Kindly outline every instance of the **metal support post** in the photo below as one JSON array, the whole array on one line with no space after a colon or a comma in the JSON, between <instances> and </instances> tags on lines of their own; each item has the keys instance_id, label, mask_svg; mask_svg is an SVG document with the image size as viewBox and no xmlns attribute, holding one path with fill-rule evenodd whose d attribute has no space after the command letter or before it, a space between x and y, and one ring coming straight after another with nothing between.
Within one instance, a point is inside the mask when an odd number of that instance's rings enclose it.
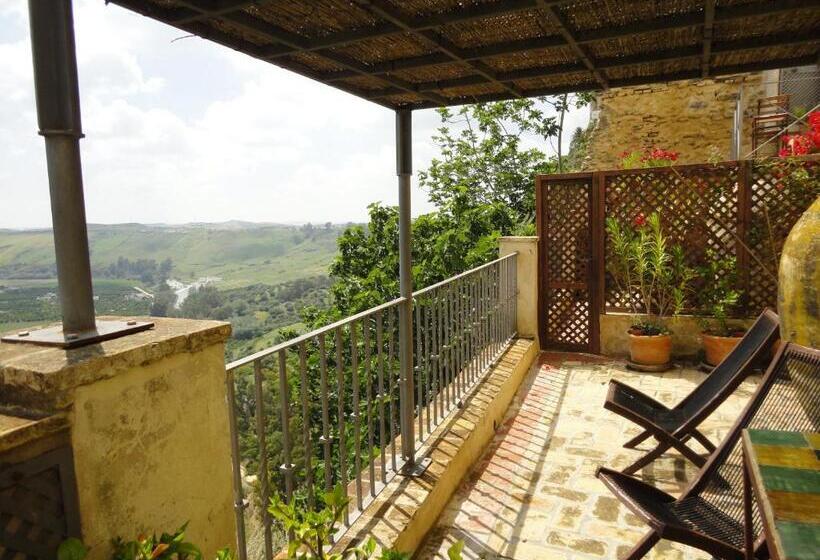
<instances>
[{"instance_id":1,"label":"metal support post","mask_svg":"<svg viewBox=\"0 0 820 560\"><path fill-rule=\"evenodd\" d=\"M399 273L400 295L404 299L399 306L399 350L400 372L400 412L402 455L405 460L404 472L411 475L416 467L415 455L414 400L412 298L411 235L411 186L412 164L412 112L407 109L396 110L396 141L399 213Z\"/></svg>"},{"instance_id":2,"label":"metal support post","mask_svg":"<svg viewBox=\"0 0 820 560\"><path fill-rule=\"evenodd\" d=\"M82 137L72 4L72 0L29 0L30 27L39 133L44 137L48 172L56 263L63 326L29 332L24 331L2 339L9 342L28 342L65 347L77 346L148 328L153 324L127 321L96 323L85 211L79 141Z\"/></svg>"}]
</instances>

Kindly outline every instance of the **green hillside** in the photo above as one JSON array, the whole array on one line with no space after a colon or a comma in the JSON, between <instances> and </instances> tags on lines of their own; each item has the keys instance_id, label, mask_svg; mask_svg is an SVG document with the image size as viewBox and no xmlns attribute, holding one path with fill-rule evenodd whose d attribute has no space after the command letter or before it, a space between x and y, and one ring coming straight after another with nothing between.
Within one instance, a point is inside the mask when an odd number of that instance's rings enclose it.
<instances>
[{"instance_id":1,"label":"green hillside","mask_svg":"<svg viewBox=\"0 0 820 560\"><path fill-rule=\"evenodd\" d=\"M89 226L92 267L95 272L105 269L122 257L132 260L151 259L158 262L170 258L173 262L173 277L184 282L207 276L220 277L219 289L236 288L256 284L274 284L305 277L325 274L336 250L336 240L342 226L306 226L260 225L229 222L225 224L197 224L177 226L129 224ZM47 230L27 231L0 230L0 280L23 279L46 279L54 277L54 256L51 232Z\"/></svg>"}]
</instances>

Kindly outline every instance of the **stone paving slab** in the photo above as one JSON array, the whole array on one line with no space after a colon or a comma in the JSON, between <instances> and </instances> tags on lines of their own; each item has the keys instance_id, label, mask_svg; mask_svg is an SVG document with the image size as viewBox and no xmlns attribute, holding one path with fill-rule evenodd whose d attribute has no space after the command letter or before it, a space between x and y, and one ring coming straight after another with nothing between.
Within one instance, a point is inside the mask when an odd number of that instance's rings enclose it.
<instances>
[{"instance_id":1,"label":"stone paving slab","mask_svg":"<svg viewBox=\"0 0 820 560\"><path fill-rule=\"evenodd\" d=\"M610 378L621 380L670 405L685 397L705 375L693 368L679 367L663 374L632 373L620 363L578 354L544 353L527 376L494 439L453 496L416 556L421 559L447 559L446 550L456 539L465 541L464 558L494 560L579 559L622 558L646 531L644 523L622 506L593 475L600 464L622 469L641 455L641 451L622 449L621 444L641 431L633 424L602 408ZM672 451L639 473L643 479L677 496L697 472L694 466ZM753 375L702 425L702 431L715 442L722 440L753 391L759 379ZM671 560L707 560L712 557L698 550L662 540L645 558ZM647 441L640 449L646 451L651 444Z\"/></svg>"}]
</instances>

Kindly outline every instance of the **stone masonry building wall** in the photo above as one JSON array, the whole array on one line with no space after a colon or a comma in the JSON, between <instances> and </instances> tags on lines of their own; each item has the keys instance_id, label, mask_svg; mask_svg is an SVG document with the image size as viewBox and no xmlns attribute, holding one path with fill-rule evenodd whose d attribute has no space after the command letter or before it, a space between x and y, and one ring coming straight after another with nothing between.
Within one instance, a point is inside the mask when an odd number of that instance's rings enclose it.
<instances>
[{"instance_id":1,"label":"stone masonry building wall","mask_svg":"<svg viewBox=\"0 0 820 560\"><path fill-rule=\"evenodd\" d=\"M599 94L593 109L589 150L584 168L589 171L619 168L620 162L619 154L626 150L656 147L678 151L681 164L706 162L716 157L722 160L730 160L736 102L742 85L743 123L741 145L741 159L752 150L751 119L760 98L777 94L777 71L771 71L709 79L691 80L632 87L614 88Z\"/></svg>"}]
</instances>

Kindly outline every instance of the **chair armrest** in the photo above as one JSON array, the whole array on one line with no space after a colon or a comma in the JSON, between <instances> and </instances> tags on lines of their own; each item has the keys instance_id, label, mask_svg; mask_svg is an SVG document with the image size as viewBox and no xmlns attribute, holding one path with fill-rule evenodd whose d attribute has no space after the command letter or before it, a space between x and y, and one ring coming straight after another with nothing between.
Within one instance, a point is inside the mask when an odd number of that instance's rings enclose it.
<instances>
[{"instance_id":1,"label":"chair armrest","mask_svg":"<svg viewBox=\"0 0 820 560\"><path fill-rule=\"evenodd\" d=\"M622 405L630 406L627 403L633 404L645 409L653 411L670 411L668 407L642 392L626 384L614 379L611 379L606 401L614 404L624 406Z\"/></svg>"}]
</instances>

